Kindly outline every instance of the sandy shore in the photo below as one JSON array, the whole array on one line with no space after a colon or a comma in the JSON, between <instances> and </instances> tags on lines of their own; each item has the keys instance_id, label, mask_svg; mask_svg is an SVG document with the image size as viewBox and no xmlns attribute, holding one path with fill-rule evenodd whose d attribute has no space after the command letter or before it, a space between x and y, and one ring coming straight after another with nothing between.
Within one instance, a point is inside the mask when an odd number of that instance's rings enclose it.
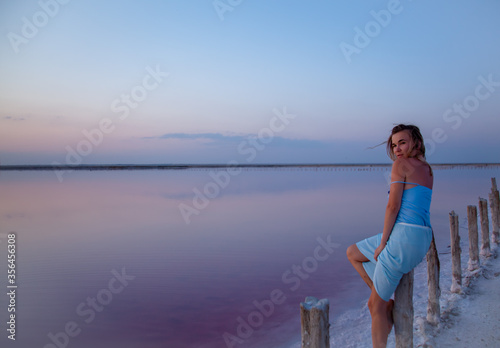
<instances>
[{"instance_id":1,"label":"sandy shore","mask_svg":"<svg viewBox=\"0 0 500 348\"><path fill-rule=\"evenodd\" d=\"M452 281L451 270L451 255L448 250L439 255L441 264L440 280L441 294L440 300L441 314L441 322L436 326L430 325L426 320L427 302L427 270L425 261L415 268L414 297L414 347L437 348L445 347L462 348L489 347L500 347L500 258L498 254L500 249L496 246L492 247L493 256L489 258L481 258L481 265L479 270L472 272L467 271L468 249L468 241L465 237L461 242L462 254L462 290L460 294L451 293L450 289ZM337 347L368 348L372 347L371 338L371 318L367 307L364 303L360 309L350 311L335 319L331 323L331 347ZM394 329L389 336L387 347L395 347ZM301 346L296 344L293 348Z\"/></svg>"},{"instance_id":2,"label":"sandy shore","mask_svg":"<svg viewBox=\"0 0 500 348\"><path fill-rule=\"evenodd\" d=\"M451 296L444 309L439 327L429 334L425 334L426 338L424 347L449 347L458 348L481 347L500 347L500 259L498 255L498 248L496 248L495 255L488 259L483 259L481 269L473 274L469 273L465 274L464 283L461 294Z\"/></svg>"}]
</instances>

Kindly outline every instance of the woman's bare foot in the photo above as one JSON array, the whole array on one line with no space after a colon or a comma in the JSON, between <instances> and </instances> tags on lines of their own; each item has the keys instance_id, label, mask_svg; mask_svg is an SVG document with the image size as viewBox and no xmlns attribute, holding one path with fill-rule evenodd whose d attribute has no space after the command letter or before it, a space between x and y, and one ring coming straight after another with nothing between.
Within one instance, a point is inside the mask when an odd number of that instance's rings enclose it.
<instances>
[{"instance_id":1,"label":"woman's bare foot","mask_svg":"<svg viewBox=\"0 0 500 348\"><path fill-rule=\"evenodd\" d=\"M387 316L389 332L390 333L392 329L394 322L393 318L393 314L394 300L390 299L388 302L387 307Z\"/></svg>"}]
</instances>

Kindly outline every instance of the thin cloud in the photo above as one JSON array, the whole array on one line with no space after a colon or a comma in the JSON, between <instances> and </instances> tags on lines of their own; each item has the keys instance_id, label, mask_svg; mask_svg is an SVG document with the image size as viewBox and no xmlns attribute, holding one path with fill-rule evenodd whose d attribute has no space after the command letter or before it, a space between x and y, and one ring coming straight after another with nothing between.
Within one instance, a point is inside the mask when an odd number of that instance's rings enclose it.
<instances>
[{"instance_id":1,"label":"thin cloud","mask_svg":"<svg viewBox=\"0 0 500 348\"><path fill-rule=\"evenodd\" d=\"M3 119L13 121L23 121L27 119L24 117L9 116L5 116L1 118Z\"/></svg>"},{"instance_id":2,"label":"thin cloud","mask_svg":"<svg viewBox=\"0 0 500 348\"><path fill-rule=\"evenodd\" d=\"M253 139L258 139L258 136L254 134L236 135L217 133L198 133L194 134L186 133L169 133L160 136L144 137L141 139L162 139L166 140L171 139L196 141L197 140L210 140L212 144L222 145L225 144L236 144L252 140ZM274 136L272 140L268 142L269 138L262 142L267 145L292 147L296 148L305 147L303 148L320 147L326 145L326 143L316 140L302 139L292 139L278 136Z\"/></svg>"},{"instance_id":3,"label":"thin cloud","mask_svg":"<svg viewBox=\"0 0 500 348\"><path fill-rule=\"evenodd\" d=\"M195 134L185 133L169 133L160 136L150 137L145 137L142 139L170 139L193 140L203 140L226 141L237 141L245 138L245 136L239 135L227 135L220 133L199 133Z\"/></svg>"}]
</instances>

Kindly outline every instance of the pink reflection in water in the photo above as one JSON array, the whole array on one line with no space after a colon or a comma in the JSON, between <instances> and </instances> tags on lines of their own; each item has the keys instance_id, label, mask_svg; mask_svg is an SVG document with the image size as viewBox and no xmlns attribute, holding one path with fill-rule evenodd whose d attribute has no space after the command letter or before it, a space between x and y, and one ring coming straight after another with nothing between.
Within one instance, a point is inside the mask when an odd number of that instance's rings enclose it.
<instances>
[{"instance_id":1,"label":"pink reflection in water","mask_svg":"<svg viewBox=\"0 0 500 348\"><path fill-rule=\"evenodd\" d=\"M283 171L245 172L232 178L230 183L186 224L179 210L179 204L193 205L194 189L201 191L212 180L208 172L182 171L74 172L61 184L51 172L30 172L0 173L1 202L0 215L2 229L18 232L20 278L23 294L19 307L24 326L30 329L20 343L39 344L50 343L47 334L61 331L67 321L74 321L80 325L83 333L71 340L71 347L119 345L123 347L224 347L224 332L243 340L241 347L283 346L300 335L298 303L309 295L330 298L332 319L366 299L369 292L347 263L345 252L347 246L382 229L387 190L384 171L347 171L343 172ZM437 171L432 208L432 222L441 248L447 248L449 210L465 211L467 204L474 204L479 194L488 195L491 176L498 176L498 170L463 170L459 171ZM98 293L108 284L111 270L124 268L136 278L88 323L76 310L79 304ZM246 338L238 336L238 324L260 317L251 314L259 310L254 303L268 303L274 290L280 290L284 299ZM319 237L340 245L324 260L313 261Z\"/></svg>"}]
</instances>

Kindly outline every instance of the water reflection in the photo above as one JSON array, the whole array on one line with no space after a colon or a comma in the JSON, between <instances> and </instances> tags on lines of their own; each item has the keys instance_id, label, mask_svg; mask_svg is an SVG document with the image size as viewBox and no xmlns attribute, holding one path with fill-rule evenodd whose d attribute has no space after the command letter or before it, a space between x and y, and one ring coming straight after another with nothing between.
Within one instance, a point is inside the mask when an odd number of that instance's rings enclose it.
<instances>
[{"instance_id":1,"label":"water reflection","mask_svg":"<svg viewBox=\"0 0 500 348\"><path fill-rule=\"evenodd\" d=\"M226 339L242 347L279 347L297 339L300 333L298 303L309 295L330 298L332 318L349 308L355 307L368 296L368 290L347 263L345 249L357 240L381 231L387 195L386 171L268 171L245 171L233 177L201 210L195 207L193 200L214 178L206 171L154 171L74 172L60 184L52 172L3 172L0 177L2 204L0 208L1 232L14 231L18 234L19 299L18 316L23 329L18 336L19 346L42 346L67 340L70 347L223 347ZM448 214L452 209L465 218L466 204L477 204L477 195L488 196L491 176L498 176L498 170L437 170L432 209L432 221L440 249L446 249L448 244ZM109 285L116 272L130 276L127 286L118 292L118 280ZM195 208L199 213L191 215L187 225L179 208L181 204ZM76 324L69 336L65 330L69 322ZM0 286L5 286L6 276L1 276Z\"/></svg>"}]
</instances>

